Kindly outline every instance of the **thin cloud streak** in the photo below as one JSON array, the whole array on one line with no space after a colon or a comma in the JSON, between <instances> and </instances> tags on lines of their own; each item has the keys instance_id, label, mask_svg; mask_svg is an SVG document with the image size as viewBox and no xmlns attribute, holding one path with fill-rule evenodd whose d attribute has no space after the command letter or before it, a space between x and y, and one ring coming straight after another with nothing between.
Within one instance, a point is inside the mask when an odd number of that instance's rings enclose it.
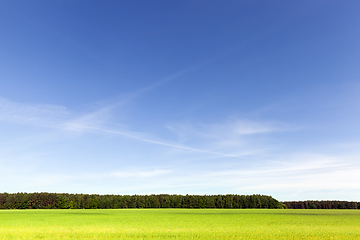
<instances>
[{"instance_id":1,"label":"thin cloud streak","mask_svg":"<svg viewBox=\"0 0 360 240\"><path fill-rule=\"evenodd\" d=\"M117 171L107 174L110 176L120 178L146 178L155 177L173 172L169 170L165 170L155 169L156 170L148 171Z\"/></svg>"},{"instance_id":2,"label":"thin cloud streak","mask_svg":"<svg viewBox=\"0 0 360 240\"><path fill-rule=\"evenodd\" d=\"M129 93L121 100L95 111L69 120L69 112L66 107L50 105L41 105L21 104L8 101L0 98L0 113L4 111L3 119L20 123L24 123L49 126L54 128L81 133L88 132L92 132L117 135L123 137L153 144L194 152L198 152L227 157L240 157L258 152L258 150L246 149L246 154L231 154L220 151L212 151L197 147L190 147L185 144L176 144L145 137L138 133L126 131L111 130L103 125L107 124L111 116L111 111L120 106L160 86L173 80L187 72L196 69L196 66L179 72L172 75L149 86L134 91ZM213 145L220 150L228 150L223 146L239 147L239 136L257 134L271 132L277 129L267 124L252 122L245 120L238 120L225 124L203 125L201 128L191 132L207 142L212 139L215 141ZM173 131L177 132L177 129L169 127Z\"/></svg>"},{"instance_id":3,"label":"thin cloud streak","mask_svg":"<svg viewBox=\"0 0 360 240\"><path fill-rule=\"evenodd\" d=\"M241 157L237 155L223 153L219 152L210 151L202 149L194 148L191 147L174 144L164 142L147 138L138 136L137 135L133 133L129 133L112 130L101 129L89 128L89 130L100 131L98 132L113 134L122 136L127 138L141 141L159 145L166 146L174 148L196 152L208 153L211 154L220 155L224 157Z\"/></svg>"},{"instance_id":4,"label":"thin cloud streak","mask_svg":"<svg viewBox=\"0 0 360 240\"><path fill-rule=\"evenodd\" d=\"M269 134L286 131L292 131L293 129L280 122L253 121L246 119L238 119L232 118L232 119L216 124L191 124L189 123L167 124L166 128L176 136L183 144L196 142L205 148L218 152L231 152L235 156L240 156L259 155L273 150L273 145L267 144L265 140L261 140L255 141L255 139L259 139L257 135Z\"/></svg>"},{"instance_id":5,"label":"thin cloud streak","mask_svg":"<svg viewBox=\"0 0 360 240\"><path fill-rule=\"evenodd\" d=\"M54 121L64 120L65 117L69 117L70 111L65 107L60 105L44 104L37 104L19 103L0 97L0 120L17 123L26 124L42 125L48 123L52 123L48 125L54 125ZM178 72L157 82L146 87L141 88L128 93L120 100L107 106L75 119L73 122L85 122L96 118L105 119L106 116L111 110L121 106L132 100L165 84L190 71L192 69L190 68ZM65 123L66 125L69 121Z\"/></svg>"},{"instance_id":6,"label":"thin cloud streak","mask_svg":"<svg viewBox=\"0 0 360 240\"><path fill-rule=\"evenodd\" d=\"M224 156L225 157L240 157L237 155L229 154L201 149L191 147L168 143L144 137L140 137L138 133L125 132L105 129L101 126L106 123L106 122L109 117L111 109L115 108L119 104L114 104L72 120L65 119L70 115L66 107L46 104L24 104L12 102L5 99L0 98L0 111L1 115L0 120L23 124L27 124L39 126L43 126L70 131L79 132L94 132L106 134L112 134L117 135L131 139L174 148L196 152L200 152Z\"/></svg>"},{"instance_id":7,"label":"thin cloud streak","mask_svg":"<svg viewBox=\"0 0 360 240\"><path fill-rule=\"evenodd\" d=\"M52 125L58 121L68 116L69 112L67 108L63 106L47 104L29 104L13 102L3 98L0 98L0 120L8 122L12 122L22 124L27 124L47 126Z\"/></svg>"}]
</instances>

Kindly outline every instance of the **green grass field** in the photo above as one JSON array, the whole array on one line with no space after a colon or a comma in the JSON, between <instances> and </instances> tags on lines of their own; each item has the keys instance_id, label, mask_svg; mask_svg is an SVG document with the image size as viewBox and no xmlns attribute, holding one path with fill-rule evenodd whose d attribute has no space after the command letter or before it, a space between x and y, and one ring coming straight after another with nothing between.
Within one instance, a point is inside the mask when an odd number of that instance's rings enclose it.
<instances>
[{"instance_id":1,"label":"green grass field","mask_svg":"<svg viewBox=\"0 0 360 240\"><path fill-rule=\"evenodd\" d=\"M0 239L360 239L360 210L291 210L229 209L225 210L217 209L132 209L110 210L0 210Z\"/></svg>"}]
</instances>

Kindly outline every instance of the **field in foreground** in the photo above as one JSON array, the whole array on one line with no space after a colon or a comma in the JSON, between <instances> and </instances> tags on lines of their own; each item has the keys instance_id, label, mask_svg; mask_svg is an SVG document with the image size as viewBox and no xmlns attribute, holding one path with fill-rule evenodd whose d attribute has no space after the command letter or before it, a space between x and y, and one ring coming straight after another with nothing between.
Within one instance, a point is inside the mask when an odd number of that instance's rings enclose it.
<instances>
[{"instance_id":1,"label":"field in foreground","mask_svg":"<svg viewBox=\"0 0 360 240\"><path fill-rule=\"evenodd\" d=\"M132 209L110 210L0 210L0 239L360 239L360 210L291 210L283 209L279 210L265 209L180 209Z\"/></svg>"}]
</instances>

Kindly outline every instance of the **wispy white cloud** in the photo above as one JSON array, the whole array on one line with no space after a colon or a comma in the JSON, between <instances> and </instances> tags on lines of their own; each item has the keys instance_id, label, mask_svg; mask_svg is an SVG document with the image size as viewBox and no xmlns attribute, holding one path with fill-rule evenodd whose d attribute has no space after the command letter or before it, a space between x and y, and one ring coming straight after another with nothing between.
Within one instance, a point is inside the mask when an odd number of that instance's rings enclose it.
<instances>
[{"instance_id":1,"label":"wispy white cloud","mask_svg":"<svg viewBox=\"0 0 360 240\"><path fill-rule=\"evenodd\" d=\"M261 165L234 166L230 169L220 170L222 169L205 170L198 166L192 170L172 169L171 174L159 175L156 179L150 180L146 183L142 183L137 187L144 188L146 194L146 187L150 191L168 192L196 194L221 194L232 193L249 194L258 193L272 195L280 200L304 200L305 195L309 198L320 200L322 196L326 199L330 199L331 191L341 191L345 194L337 195L332 195L339 198L348 200L357 196L354 191L360 191L360 164L350 165L347 158L315 154L297 154L287 157L290 163L284 160L263 162ZM324 195L319 191L327 191L329 195ZM298 158L308 157L302 161L298 161Z\"/></svg>"},{"instance_id":2,"label":"wispy white cloud","mask_svg":"<svg viewBox=\"0 0 360 240\"><path fill-rule=\"evenodd\" d=\"M225 139L238 139L247 135L261 134L279 131L283 131L288 130L283 126L279 123L269 122L264 122L252 121L248 119L233 119L230 121L226 121L221 123L211 124L191 124L187 123L175 124L169 124L166 126L169 130L175 134L181 139L186 140L190 140L193 138L218 139L216 140Z\"/></svg>"},{"instance_id":3,"label":"wispy white cloud","mask_svg":"<svg viewBox=\"0 0 360 240\"><path fill-rule=\"evenodd\" d=\"M109 176L111 176L119 178L146 178L158 176L170 173L172 172L171 170L167 170L155 169L156 170L145 171L141 170L131 171L116 171L109 173Z\"/></svg>"},{"instance_id":4,"label":"wispy white cloud","mask_svg":"<svg viewBox=\"0 0 360 240\"><path fill-rule=\"evenodd\" d=\"M220 193L235 192L240 192L244 194L258 193L276 195L275 197L281 200L301 200L305 195L314 199L319 199L320 195L319 191L348 191L342 195L337 195L344 199L352 199L347 196L356 196L351 192L360 190L360 165L355 161L360 156L337 157L325 155L313 154L295 154L291 156L285 156L275 161L262 161L260 165L233 166L232 169L197 171L184 176L182 180L178 179L174 182L181 182L189 187L200 189L212 189Z\"/></svg>"},{"instance_id":5,"label":"wispy white cloud","mask_svg":"<svg viewBox=\"0 0 360 240\"><path fill-rule=\"evenodd\" d=\"M135 167L130 169L105 172L98 171L96 172L81 172L81 171L76 174L53 172L52 173L46 172L23 171L19 172L10 171L12 172L4 171L7 169L0 168L0 174L5 178L12 182L11 186L7 186L7 182L0 182L0 188L5 189L9 192L28 191L36 191L40 192L44 191L55 192L69 192L80 193L80 192L109 194L110 193L119 193L117 189L120 187L122 190L121 194L138 194L140 193L131 188L138 184L147 186L156 182L158 186L162 180L172 172L171 170L156 168L141 168ZM127 191L123 192L125 188ZM21 173L20 175L15 173Z\"/></svg>"},{"instance_id":6,"label":"wispy white cloud","mask_svg":"<svg viewBox=\"0 0 360 240\"><path fill-rule=\"evenodd\" d=\"M65 118L70 114L67 108L63 106L47 104L37 104L19 103L0 98L0 120L8 122L11 122L23 124L28 124L46 126L54 125L57 122Z\"/></svg>"},{"instance_id":7,"label":"wispy white cloud","mask_svg":"<svg viewBox=\"0 0 360 240\"><path fill-rule=\"evenodd\" d=\"M89 113L86 113L82 115L69 120L61 124L60 128L67 130L79 132L87 132L92 131L95 127L98 130L110 119L113 112L117 109L125 105L147 93L175 79L191 70L189 69L185 69L158 81L148 86L141 88L135 90L121 95L121 98L116 100L111 101L111 103L94 111Z\"/></svg>"},{"instance_id":8,"label":"wispy white cloud","mask_svg":"<svg viewBox=\"0 0 360 240\"><path fill-rule=\"evenodd\" d=\"M128 131L123 131L113 130L102 128L89 128L89 130L96 131L100 133L103 133L115 135L123 137L140 141L158 145L174 148L193 152L200 152L210 154L219 155L225 157L238 157L238 155L224 153L220 152L212 151L204 149L191 147L184 145L174 143L170 143L165 141L157 140L153 138L147 137L144 133L140 133Z\"/></svg>"},{"instance_id":9,"label":"wispy white cloud","mask_svg":"<svg viewBox=\"0 0 360 240\"><path fill-rule=\"evenodd\" d=\"M208 148L214 151L227 152L235 156L246 156L259 154L270 150L273 146L265 144L258 140L254 142L254 139L261 139L262 135L286 131L290 131L295 130L285 124L280 122L255 121L248 119L236 119L231 119L220 123L208 124L192 124L188 122L187 123L167 124L167 129L177 136L178 140L184 144L189 143L196 144L204 148Z\"/></svg>"},{"instance_id":10,"label":"wispy white cloud","mask_svg":"<svg viewBox=\"0 0 360 240\"><path fill-rule=\"evenodd\" d=\"M234 120L225 124L216 124L207 126L208 129L212 129L213 133L219 134L222 132L231 133L238 136L247 135L258 134L272 132L282 130L284 130L278 126L275 125L275 123L267 122L261 122L251 121L246 119L242 119L240 120Z\"/></svg>"},{"instance_id":11,"label":"wispy white cloud","mask_svg":"<svg viewBox=\"0 0 360 240\"><path fill-rule=\"evenodd\" d=\"M138 96L172 79L172 77L169 78L157 83L111 104L91 112L82 114L75 113L63 106L44 104L26 104L13 102L5 99L0 99L0 120L21 124L26 124L49 127L77 133L84 133L109 134L121 137L191 152L195 152L221 156L224 157L239 157L249 155L253 155L266 150L265 146L249 146L243 137L259 134L269 133L283 130L281 124L269 122L257 122L244 119L228 121L221 124L205 124L193 125L189 124L167 125L168 129L179 136L180 141L161 140L157 137L150 136L147 134L129 130L125 124L120 125L122 129L109 127L113 113L135 96Z\"/></svg>"},{"instance_id":12,"label":"wispy white cloud","mask_svg":"<svg viewBox=\"0 0 360 240\"><path fill-rule=\"evenodd\" d=\"M217 168L205 169L201 166L194 166L190 169L178 168L170 165L165 168L147 166L143 168L135 167L120 168L112 171L80 171L76 174L38 173L33 176L31 171L23 172L21 176L16 177L8 173L2 175L12 182L21 190L31 188L35 185L34 192L48 188L55 191L76 192L93 191L91 185L98 185L102 193L141 194L161 193L202 194L223 194L230 193L251 194L256 193L272 195L279 200L305 200L303 196L309 199L329 199L339 195L342 199L351 200L358 195L353 192L358 192L360 188L360 166L357 161L358 156L338 157L309 153L299 153L265 161L260 164L239 164L224 168L220 162ZM331 195L332 191L342 191L343 194ZM329 195L322 195L320 191L327 191ZM108 186L108 182L117 183Z\"/></svg>"},{"instance_id":13,"label":"wispy white cloud","mask_svg":"<svg viewBox=\"0 0 360 240\"><path fill-rule=\"evenodd\" d=\"M195 125L187 124L167 125L166 128L177 135L180 141L165 141L143 133L127 130L125 125L122 129L116 129L106 126L111 115L111 111L115 108L114 105L109 106L70 120L61 124L60 127L65 130L79 132L91 132L101 134L110 134L153 144L179 149L192 152L199 152L227 157L238 157L257 154L268 149L262 146L250 147L244 139L247 136L289 130L289 128L285 128L281 123L267 122L261 122L251 121L246 119L234 120L219 124L206 124ZM236 153L232 150L236 148Z\"/></svg>"},{"instance_id":14,"label":"wispy white cloud","mask_svg":"<svg viewBox=\"0 0 360 240\"><path fill-rule=\"evenodd\" d=\"M95 111L71 118L59 124L57 127L64 130L78 132L91 132L92 130L93 129L102 127L110 117L112 109L116 107L115 106L114 104L100 109L95 110Z\"/></svg>"},{"instance_id":15,"label":"wispy white cloud","mask_svg":"<svg viewBox=\"0 0 360 240\"><path fill-rule=\"evenodd\" d=\"M57 124L61 128L80 132L83 130L87 132L89 128L100 125L110 118L111 112L120 107L147 93L169 82L192 70L189 68L173 74L150 85L121 95L121 98L116 100L112 100L111 103L99 108L94 111L82 114L72 112L64 106L49 104L42 104L20 103L16 102L0 97L0 120L5 121L23 124L27 124L47 126L54 126Z\"/></svg>"},{"instance_id":16,"label":"wispy white cloud","mask_svg":"<svg viewBox=\"0 0 360 240\"><path fill-rule=\"evenodd\" d=\"M0 99L0 111L1 115L0 120L21 124L26 124L49 127L79 133L86 133L109 134L122 137L158 145L190 151L219 155L226 157L235 157L236 155L203 149L164 141L155 139L154 137L150 137L145 134L127 130L114 130L106 126L111 117L112 111L122 104L126 99L102 108L92 112L81 115L71 113L66 107L46 104L27 104L17 103L4 99Z\"/></svg>"},{"instance_id":17,"label":"wispy white cloud","mask_svg":"<svg viewBox=\"0 0 360 240\"><path fill-rule=\"evenodd\" d=\"M342 168L348 166L341 162L342 158L332 157L324 155L314 154L297 154L292 156L283 156L281 159L275 160L262 161L262 165L255 168L252 166L249 168L226 170L209 172L208 176L214 177L235 176L243 177L247 176L266 176L271 175L279 177L286 175L294 175L296 172L301 174L324 170L337 169Z\"/></svg>"}]
</instances>

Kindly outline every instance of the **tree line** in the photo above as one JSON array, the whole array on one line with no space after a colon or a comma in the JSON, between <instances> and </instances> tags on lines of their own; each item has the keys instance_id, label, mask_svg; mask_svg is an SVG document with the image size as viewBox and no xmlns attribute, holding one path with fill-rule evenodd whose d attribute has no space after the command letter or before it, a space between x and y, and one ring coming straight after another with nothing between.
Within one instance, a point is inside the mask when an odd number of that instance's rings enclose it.
<instances>
[{"instance_id":1,"label":"tree line","mask_svg":"<svg viewBox=\"0 0 360 240\"><path fill-rule=\"evenodd\" d=\"M108 195L86 194L50 193L43 192L39 193L0 193L0 209L113 209L136 208L226 208L230 209L249 208L283 208L286 206L270 196L262 195L234 195L230 194L226 195L170 195L166 194L152 195Z\"/></svg>"},{"instance_id":2,"label":"tree line","mask_svg":"<svg viewBox=\"0 0 360 240\"><path fill-rule=\"evenodd\" d=\"M309 201L301 201L281 202L289 209L360 209L360 202L337 201L313 201L307 200Z\"/></svg>"}]
</instances>

